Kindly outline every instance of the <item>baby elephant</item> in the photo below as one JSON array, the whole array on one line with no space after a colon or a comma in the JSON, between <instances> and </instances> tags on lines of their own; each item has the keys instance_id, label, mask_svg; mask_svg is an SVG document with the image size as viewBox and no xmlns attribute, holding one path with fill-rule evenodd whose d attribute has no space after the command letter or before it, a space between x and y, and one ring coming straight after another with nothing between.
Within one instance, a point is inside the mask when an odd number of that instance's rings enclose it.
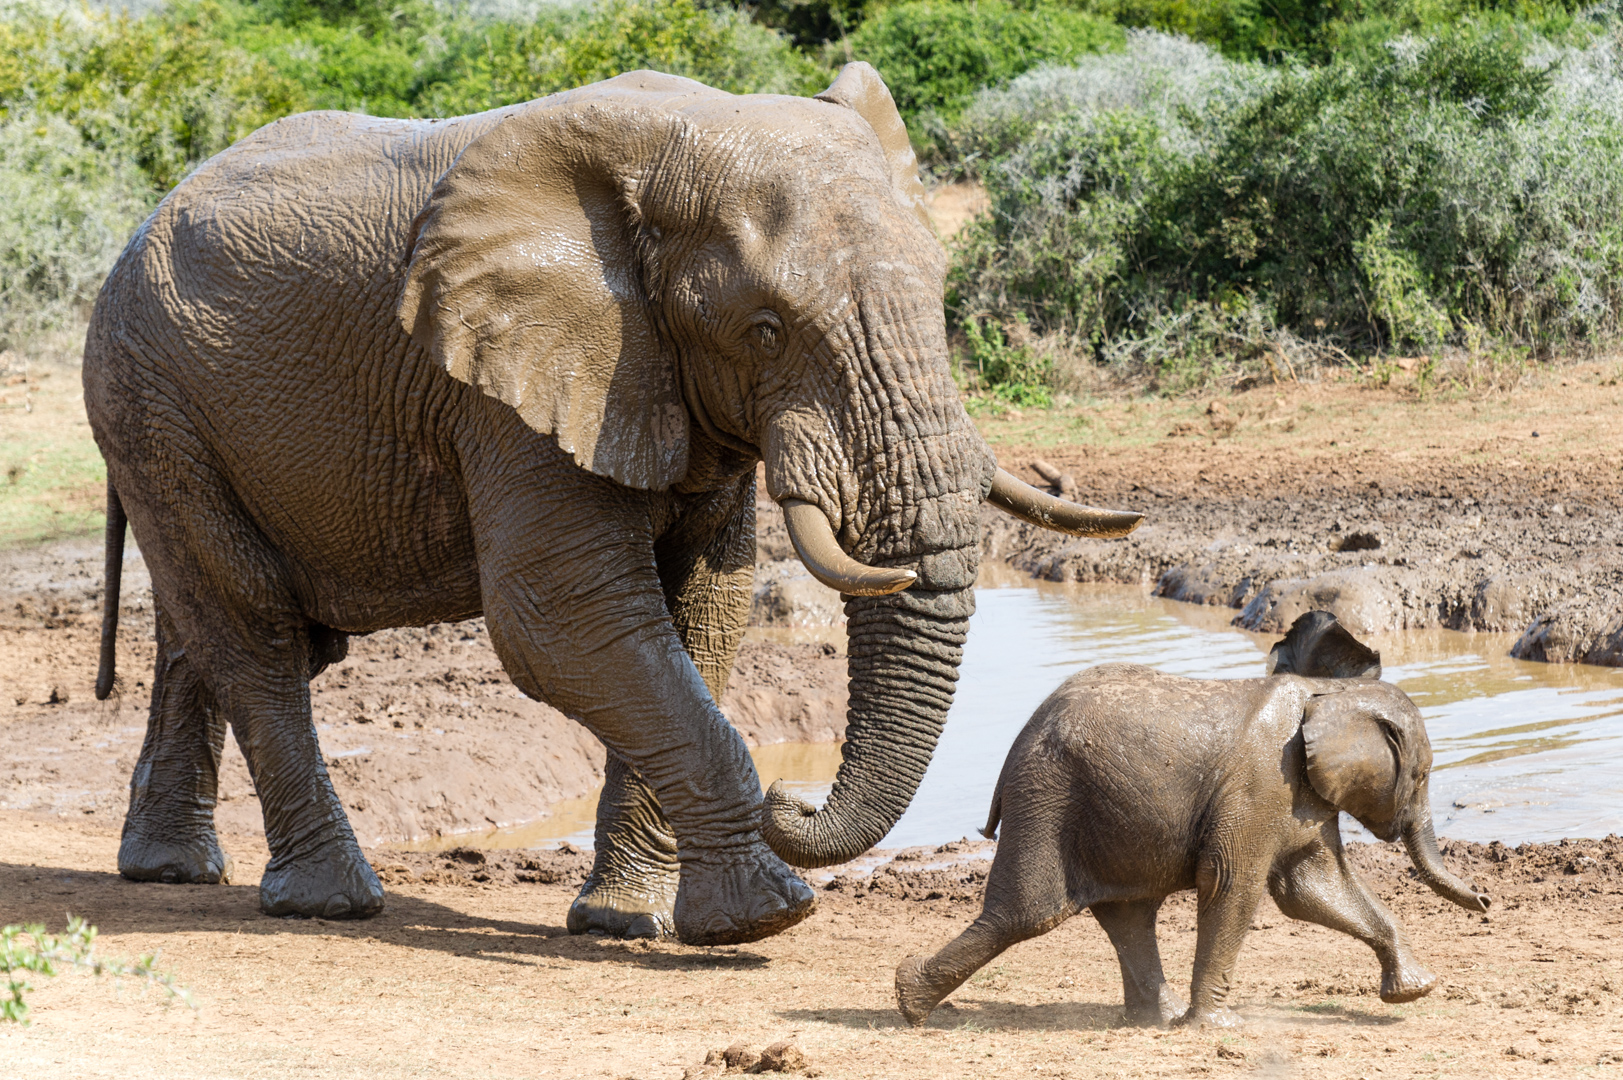
<instances>
[{"instance_id":1,"label":"baby elephant","mask_svg":"<svg viewBox=\"0 0 1623 1080\"><path fill-rule=\"evenodd\" d=\"M1414 959L1404 932L1347 865L1337 815L1343 809L1384 840L1402 838L1421 879L1442 896L1471 911L1487 911L1489 898L1447 872L1436 845L1427 793L1432 753L1421 716L1406 694L1378 680L1380 660L1324 612L1304 615L1271 653L1268 678L1203 682L1124 663L1094 667L1070 678L1036 711L1008 754L993 800L986 835L1004 823L979 918L933 957L904 960L896 975L898 1008L916 1026L955 988L1010 945L1050 930L1085 907L1090 909L1117 949L1129 1022L1233 1025L1240 1019L1225 1006L1238 951L1265 887L1285 915L1345 932L1370 945L1382 963L1381 1000L1406 1003L1430 992L1437 980ZM1165 982L1154 926L1165 896L1192 887L1198 892L1197 945L1188 1007Z\"/></svg>"}]
</instances>

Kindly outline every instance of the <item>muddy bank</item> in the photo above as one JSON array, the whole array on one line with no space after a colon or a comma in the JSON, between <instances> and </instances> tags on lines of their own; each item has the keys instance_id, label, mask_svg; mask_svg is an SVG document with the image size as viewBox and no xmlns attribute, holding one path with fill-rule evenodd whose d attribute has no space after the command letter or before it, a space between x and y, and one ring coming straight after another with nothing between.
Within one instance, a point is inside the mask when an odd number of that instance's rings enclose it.
<instances>
[{"instance_id":1,"label":"muddy bank","mask_svg":"<svg viewBox=\"0 0 1623 1080\"><path fill-rule=\"evenodd\" d=\"M363 845L512 826L546 817L552 805L590 793L602 780L603 748L584 728L550 707L526 698L506 679L480 619L461 623L385 631L352 639L348 658L312 681L312 710L333 784ZM104 704L93 699L102 591L101 544L86 538L0 554L0 808L120 820L127 804L127 786L144 735L155 651L150 583L138 552L131 550L123 575L118 664L120 693ZM831 742L844 735L846 700L845 665L842 645L749 641L742 649L721 707L751 746L785 742ZM222 763L216 821L223 832L256 833L262 828L259 806L244 760L229 738ZM778 567L770 583L795 579ZM839 613L825 601L828 618Z\"/></svg>"},{"instance_id":2,"label":"muddy bank","mask_svg":"<svg viewBox=\"0 0 1623 1080\"><path fill-rule=\"evenodd\" d=\"M989 511L983 513L986 554L1045 580L1137 583L1172 599L1236 609L1235 624L1251 631L1280 632L1305 610L1327 609L1357 633L1431 627L1518 632L1514 655L1525 659L1623 665L1623 472L1614 460L1574 460L1557 469L1524 467L1514 459L1462 461L1447 455L1427 457L1369 449L1269 455L1204 444L1096 452L1084 447L1001 448L1001 462L1033 484L1046 484L1032 462L1044 460L1074 479L1079 495L1094 504L1143 510L1148 520L1135 534L1118 541L1075 540L1038 530Z\"/></svg>"}]
</instances>

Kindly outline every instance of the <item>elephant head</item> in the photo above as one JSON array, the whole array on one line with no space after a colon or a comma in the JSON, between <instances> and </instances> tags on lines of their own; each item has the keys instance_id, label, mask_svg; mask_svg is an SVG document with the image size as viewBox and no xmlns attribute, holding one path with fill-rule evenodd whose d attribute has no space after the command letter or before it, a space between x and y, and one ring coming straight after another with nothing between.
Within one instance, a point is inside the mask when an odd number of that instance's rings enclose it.
<instances>
[{"instance_id":1,"label":"elephant head","mask_svg":"<svg viewBox=\"0 0 1623 1080\"><path fill-rule=\"evenodd\" d=\"M1490 899L1449 872L1443 863L1434 832L1429 799L1429 777L1433 757L1421 715L1408 696L1385 682L1358 682L1308 699L1301 728L1304 745L1307 779L1318 796L1358 820L1384 841L1401 838L1421 879L1438 894L1470 911L1487 911Z\"/></svg>"},{"instance_id":2,"label":"elephant head","mask_svg":"<svg viewBox=\"0 0 1623 1080\"><path fill-rule=\"evenodd\" d=\"M1000 470L964 412L949 370L943 307L945 255L923 211L922 190L904 126L877 72L861 63L849 65L818 99L729 95L674 76L640 72L515 108L466 148L445 173L418 221L398 313L407 332L453 375L510 405L586 468L637 489L701 484L723 466L737 472L764 458L768 493L782 505L795 547L813 576L847 595L851 710L842 766L825 808L819 812L774 787L763 811L762 834L785 861L809 867L847 860L877 844L906 809L932 754L951 700L979 562L978 506L984 498L1029 521L1081 535L1123 535L1140 517L1076 506L1035 491Z\"/></svg>"},{"instance_id":3,"label":"elephant head","mask_svg":"<svg viewBox=\"0 0 1623 1080\"><path fill-rule=\"evenodd\" d=\"M1293 674L1311 678L1348 679L1379 679L1381 672L1380 652L1363 644L1341 625L1332 613L1325 611L1309 611L1298 617L1282 640L1275 644L1268 656L1266 669L1269 675Z\"/></svg>"}]
</instances>

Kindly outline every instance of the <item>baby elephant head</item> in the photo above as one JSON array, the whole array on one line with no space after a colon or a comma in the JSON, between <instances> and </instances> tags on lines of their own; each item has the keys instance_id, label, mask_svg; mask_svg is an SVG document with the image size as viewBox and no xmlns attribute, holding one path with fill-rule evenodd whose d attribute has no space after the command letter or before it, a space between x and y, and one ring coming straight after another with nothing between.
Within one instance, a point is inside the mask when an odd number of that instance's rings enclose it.
<instances>
[{"instance_id":1,"label":"baby elephant head","mask_svg":"<svg viewBox=\"0 0 1623 1080\"><path fill-rule=\"evenodd\" d=\"M1327 802L1353 816L1383 840L1402 839L1421 879L1440 895L1470 911L1487 911L1490 898L1451 874L1443 864L1434 833L1429 800L1429 776L1433 757L1421 715L1408 696L1388 683L1361 681L1349 683L1345 689L1313 696L1305 707L1302 726L1307 777L1314 791Z\"/></svg>"}]
</instances>

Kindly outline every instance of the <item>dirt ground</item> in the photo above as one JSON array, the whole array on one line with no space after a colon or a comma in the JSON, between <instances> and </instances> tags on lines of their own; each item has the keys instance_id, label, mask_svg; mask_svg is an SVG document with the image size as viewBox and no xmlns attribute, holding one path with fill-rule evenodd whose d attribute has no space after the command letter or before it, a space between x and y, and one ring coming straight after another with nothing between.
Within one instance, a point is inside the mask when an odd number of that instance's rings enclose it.
<instances>
[{"instance_id":1,"label":"dirt ground","mask_svg":"<svg viewBox=\"0 0 1623 1080\"><path fill-rule=\"evenodd\" d=\"M1493 914L1473 917L1446 905L1404 874L1401 852L1387 846L1356 851L1365 876L1405 923L1420 957L1442 981L1432 996L1402 1007L1379 1003L1375 958L1351 939L1282 918L1265 899L1241 957L1235 996L1246 1025L1231 1031L1134 1029L1120 1024L1120 979L1106 937L1086 914L994 961L915 1031L893 1010L893 967L907 955L937 949L975 916L987 844L905 853L868 876L818 874L819 911L785 934L753 945L712 949L570 937L561 925L587 856L555 852L425 855L373 852L389 888L389 908L367 923L267 919L257 913L254 870L266 855L254 837L225 838L246 874L230 887L126 883L110 871L118 840L106 822L48 821L0 811L0 892L8 920L60 921L69 909L100 925L99 949L113 957L162 949L162 964L196 995L197 1012L75 973L34 991L34 1026L0 1030L0 1053L13 1075L35 1078L394 1077L631 1077L664 1080L720 1074L702 1067L707 1054L741 1043L755 1051L787 1039L804 1055L803 1074L830 1077L1494 1077L1607 1075L1623 1061L1623 840L1510 849L1450 843L1446 858L1493 894ZM1159 931L1170 976L1186 981L1193 948L1193 902L1186 894L1164 908Z\"/></svg>"}]
</instances>

